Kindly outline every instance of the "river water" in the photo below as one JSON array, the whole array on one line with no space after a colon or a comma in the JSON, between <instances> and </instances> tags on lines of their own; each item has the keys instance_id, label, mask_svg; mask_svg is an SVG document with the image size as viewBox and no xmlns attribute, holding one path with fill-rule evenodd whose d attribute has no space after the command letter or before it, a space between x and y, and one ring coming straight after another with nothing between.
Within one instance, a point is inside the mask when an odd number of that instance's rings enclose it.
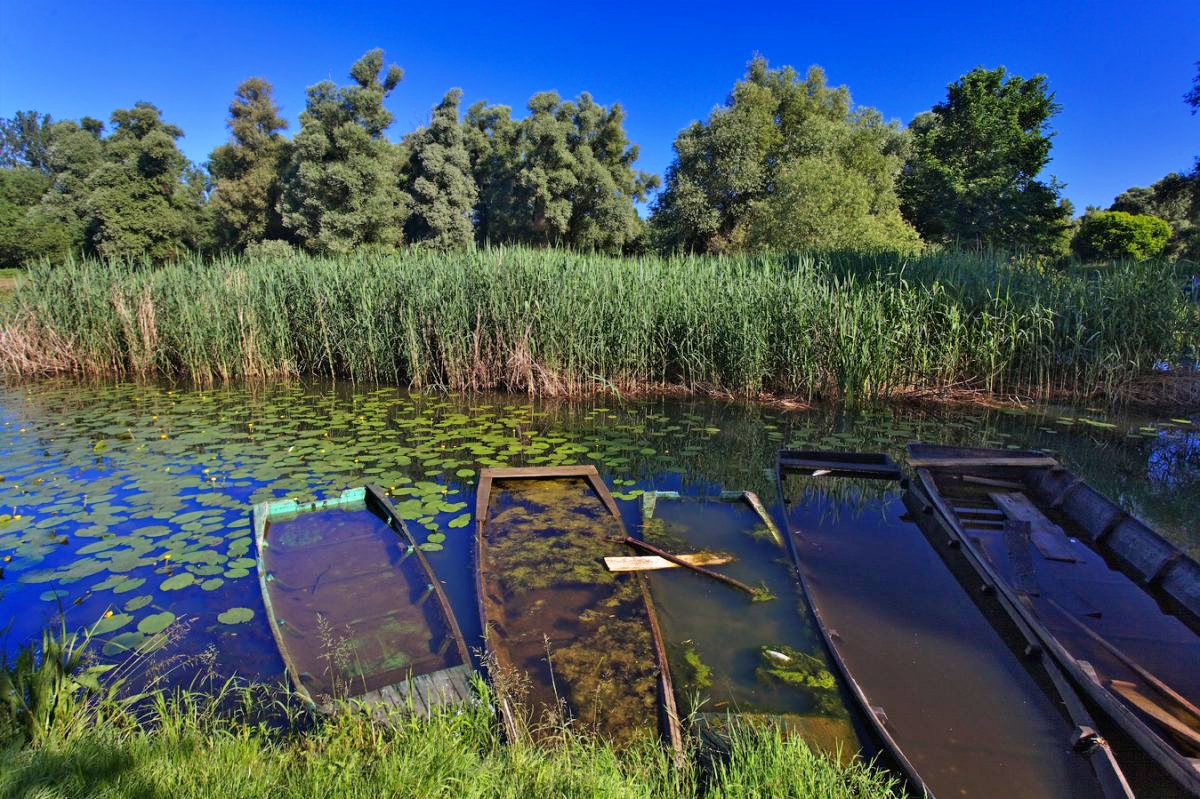
<instances>
[{"instance_id":1,"label":"river water","mask_svg":"<svg viewBox=\"0 0 1200 799\"><path fill-rule=\"evenodd\" d=\"M98 624L102 652L117 659L170 629L169 641L149 660L183 680L201 673L275 680L283 670L263 610L255 569L250 505L267 499L324 497L369 481L390 491L446 589L470 646L480 644L480 628L472 572L474 485L479 467L595 463L619 503L628 531L641 530L644 491L677 491L685 498L751 490L778 516L771 465L778 447L884 451L900 462L907 441L1044 448L1105 493L1195 555L1200 555L1200 413L1175 418L1107 414L1097 409L996 410L901 406L788 410L740 402L604 397L582 402L535 401L523 396L427 396L387 387L295 383L203 389L144 383L91 383L57 380L0 387L0 622L8 654L63 616L69 628ZM760 577L788 606L765 611L778 634L771 644L822 654L803 607L794 607L786 571ZM833 715L823 670L814 666L813 695L786 709L820 706ZM730 550L748 563L759 556L733 545ZM750 681L759 669L749 660L739 670ZM745 641L749 658L758 658L761 646Z\"/></svg>"}]
</instances>

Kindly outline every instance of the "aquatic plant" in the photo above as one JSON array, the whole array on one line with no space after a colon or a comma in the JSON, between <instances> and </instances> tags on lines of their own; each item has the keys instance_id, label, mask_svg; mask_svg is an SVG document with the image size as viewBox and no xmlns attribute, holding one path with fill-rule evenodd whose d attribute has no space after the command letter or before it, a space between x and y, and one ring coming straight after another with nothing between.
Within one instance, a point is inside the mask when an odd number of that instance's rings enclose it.
<instances>
[{"instance_id":1,"label":"aquatic plant","mask_svg":"<svg viewBox=\"0 0 1200 799\"><path fill-rule=\"evenodd\" d=\"M941 253L908 259L887 253L623 259L550 250L484 249L470 253L438 254L418 249L394 255L198 260L152 269L133 264L74 261L37 267L16 290L0 324L0 370L21 375L53 373L184 376L198 380L279 375L322 375L430 388L563 394L669 386L746 394L768 391L810 398L870 398L968 388L998 394L1118 397L1117 388L1165 363L1195 357L1200 350L1200 308L1187 300L1170 265L1124 263L1103 271L1042 272L995 254L981 256Z\"/></svg>"}]
</instances>

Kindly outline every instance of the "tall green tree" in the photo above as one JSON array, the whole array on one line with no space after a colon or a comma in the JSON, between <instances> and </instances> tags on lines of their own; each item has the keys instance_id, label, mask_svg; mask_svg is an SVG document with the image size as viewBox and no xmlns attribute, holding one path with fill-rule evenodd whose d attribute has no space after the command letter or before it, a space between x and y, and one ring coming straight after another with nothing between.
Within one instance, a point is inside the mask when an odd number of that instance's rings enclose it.
<instances>
[{"instance_id":1,"label":"tall green tree","mask_svg":"<svg viewBox=\"0 0 1200 799\"><path fill-rule=\"evenodd\" d=\"M459 115L462 92L457 88L451 90L434 109L429 126L417 131L409 137L409 159L406 171L411 199L411 213L406 224L405 236L408 241L443 250L467 247L475 240L472 216L478 193Z\"/></svg>"},{"instance_id":2,"label":"tall green tree","mask_svg":"<svg viewBox=\"0 0 1200 799\"><path fill-rule=\"evenodd\" d=\"M489 105L480 100L468 108L463 120L464 140L477 190L477 201L474 213L476 237L480 243L517 241L520 237L521 201L517 194L518 175L521 165L518 123L512 119L510 106Z\"/></svg>"},{"instance_id":3,"label":"tall green tree","mask_svg":"<svg viewBox=\"0 0 1200 799\"><path fill-rule=\"evenodd\" d=\"M288 127L272 97L272 85L263 78L252 77L240 84L229 108L231 141L214 149L209 159L209 172L214 183L210 198L216 243L221 247L242 250L249 244L269 239L285 239L287 235L279 209L283 176L291 154L290 144L280 132Z\"/></svg>"},{"instance_id":4,"label":"tall green tree","mask_svg":"<svg viewBox=\"0 0 1200 799\"><path fill-rule=\"evenodd\" d=\"M651 219L656 240L662 249L719 252L756 248L801 249L836 247L895 247L909 250L919 245L918 237L899 215L895 183L908 146L904 132L870 108L854 108L847 87L829 87L822 69L812 66L803 79L790 67L771 69L763 57L755 57L723 106L714 110L705 122L696 122L680 133L675 142L676 158L668 170L665 190L657 198Z\"/></svg>"},{"instance_id":5,"label":"tall green tree","mask_svg":"<svg viewBox=\"0 0 1200 799\"><path fill-rule=\"evenodd\" d=\"M563 101L556 92L540 92L529 99L527 117L513 122L509 108L478 103L469 109L463 124L479 195L475 217L481 241L519 242L540 246L552 245L615 252L631 247L642 236L642 226L633 203L644 200L647 192L657 184L657 177L634 170L639 148L630 143L624 129L624 111L618 103L606 108L584 92L574 101Z\"/></svg>"},{"instance_id":6,"label":"tall green tree","mask_svg":"<svg viewBox=\"0 0 1200 799\"><path fill-rule=\"evenodd\" d=\"M40 114L34 111L19 111L11 118L0 120L0 167L9 168L24 167L45 173L49 172L49 151L51 132L54 122L48 114Z\"/></svg>"},{"instance_id":7,"label":"tall green tree","mask_svg":"<svg viewBox=\"0 0 1200 799\"><path fill-rule=\"evenodd\" d=\"M976 68L948 87L947 99L912 121L913 149L900 185L904 214L926 240L970 246L1019 247L1042 251L1053 250L1069 220L1067 210L1059 203L1062 186L1052 179L1045 183L1037 178L1049 161L1053 134L1048 122L1060 109L1041 74L1028 80L999 69Z\"/></svg>"},{"instance_id":8,"label":"tall green tree","mask_svg":"<svg viewBox=\"0 0 1200 799\"><path fill-rule=\"evenodd\" d=\"M348 252L362 245L397 246L403 242L403 224L408 214L407 198L400 185L401 151L383 137L393 118L382 104L403 78L403 69L393 64L384 72L384 52L378 48L365 54L349 70L354 83L340 88L328 80L308 88L306 109L301 115L301 129L293 141L293 151L280 204L284 226L308 249L315 252Z\"/></svg>"},{"instance_id":9,"label":"tall green tree","mask_svg":"<svg viewBox=\"0 0 1200 799\"><path fill-rule=\"evenodd\" d=\"M98 256L115 259L147 256L154 260L170 260L185 250L198 249L203 242L204 178L176 146L183 130L163 121L160 110L152 104L141 102L128 109L119 109L111 114L112 132L103 140L102 155L97 167L85 178L82 211L86 224L86 243Z\"/></svg>"}]
</instances>

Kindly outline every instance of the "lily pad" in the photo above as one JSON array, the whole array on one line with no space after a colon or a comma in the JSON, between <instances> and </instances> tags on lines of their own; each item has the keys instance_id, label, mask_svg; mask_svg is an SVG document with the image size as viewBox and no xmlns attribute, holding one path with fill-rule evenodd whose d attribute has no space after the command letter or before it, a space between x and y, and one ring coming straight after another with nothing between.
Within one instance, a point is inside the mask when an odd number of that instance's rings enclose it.
<instances>
[{"instance_id":1,"label":"lily pad","mask_svg":"<svg viewBox=\"0 0 1200 799\"><path fill-rule=\"evenodd\" d=\"M152 596L148 595L141 595L128 600L123 607L126 612L133 612L141 609L150 604L152 600Z\"/></svg>"},{"instance_id":2,"label":"lily pad","mask_svg":"<svg viewBox=\"0 0 1200 799\"><path fill-rule=\"evenodd\" d=\"M456 517L448 522L448 527L455 529L466 527L471 521L471 513L467 513Z\"/></svg>"},{"instance_id":3,"label":"lily pad","mask_svg":"<svg viewBox=\"0 0 1200 799\"><path fill-rule=\"evenodd\" d=\"M134 631L129 631L121 634L114 637L104 644L102 650L103 654L110 657L134 651L145 641L146 636L142 633Z\"/></svg>"},{"instance_id":4,"label":"lily pad","mask_svg":"<svg viewBox=\"0 0 1200 799\"><path fill-rule=\"evenodd\" d=\"M172 624L176 618L174 613L168 611L164 611L146 617L139 622L137 626L137 630L147 635L153 635L162 631Z\"/></svg>"},{"instance_id":5,"label":"lily pad","mask_svg":"<svg viewBox=\"0 0 1200 799\"><path fill-rule=\"evenodd\" d=\"M218 615L218 622L229 625L240 624L248 621L254 617L254 611L248 608L242 607L233 607Z\"/></svg>"},{"instance_id":6,"label":"lily pad","mask_svg":"<svg viewBox=\"0 0 1200 799\"><path fill-rule=\"evenodd\" d=\"M92 629L93 634L97 635L101 635L113 632L123 627L133 620L133 616L123 613L110 615L100 619Z\"/></svg>"},{"instance_id":7,"label":"lily pad","mask_svg":"<svg viewBox=\"0 0 1200 799\"><path fill-rule=\"evenodd\" d=\"M205 591L212 591L220 587L226 581L222 578L218 577L214 577L204 581L200 584L200 588Z\"/></svg>"},{"instance_id":8,"label":"lily pad","mask_svg":"<svg viewBox=\"0 0 1200 799\"><path fill-rule=\"evenodd\" d=\"M182 589L191 585L195 582L195 576L188 572L182 572L169 578L160 584L160 590L166 591Z\"/></svg>"}]
</instances>

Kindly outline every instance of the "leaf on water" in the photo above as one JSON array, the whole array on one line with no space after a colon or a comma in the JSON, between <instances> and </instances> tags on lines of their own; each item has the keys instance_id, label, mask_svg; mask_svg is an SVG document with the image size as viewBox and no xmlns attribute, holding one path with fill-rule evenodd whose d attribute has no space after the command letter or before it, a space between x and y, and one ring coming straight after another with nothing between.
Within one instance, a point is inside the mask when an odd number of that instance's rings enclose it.
<instances>
[{"instance_id":1,"label":"leaf on water","mask_svg":"<svg viewBox=\"0 0 1200 799\"><path fill-rule=\"evenodd\" d=\"M146 637L143 633L133 631L129 631L116 636L105 643L102 650L103 654L110 657L130 652L134 650L143 643Z\"/></svg>"},{"instance_id":2,"label":"leaf on water","mask_svg":"<svg viewBox=\"0 0 1200 799\"><path fill-rule=\"evenodd\" d=\"M131 578L123 581L113 589L113 594L124 594L135 590L141 587L147 581L143 578Z\"/></svg>"},{"instance_id":3,"label":"leaf on water","mask_svg":"<svg viewBox=\"0 0 1200 799\"><path fill-rule=\"evenodd\" d=\"M182 589L191 585L195 582L195 576L188 572L183 572L169 578L160 584L160 590L166 591Z\"/></svg>"},{"instance_id":4,"label":"leaf on water","mask_svg":"<svg viewBox=\"0 0 1200 799\"><path fill-rule=\"evenodd\" d=\"M39 599L44 602L52 602L61 601L65 599L69 596L68 592L62 589L51 589L40 594Z\"/></svg>"},{"instance_id":5,"label":"leaf on water","mask_svg":"<svg viewBox=\"0 0 1200 799\"><path fill-rule=\"evenodd\" d=\"M469 512L456 517L448 522L448 527L455 529L466 527L470 523L472 516Z\"/></svg>"},{"instance_id":6,"label":"leaf on water","mask_svg":"<svg viewBox=\"0 0 1200 799\"><path fill-rule=\"evenodd\" d=\"M218 615L218 621L223 624L231 625L243 623L250 620L254 617L254 611L248 608L242 607L233 607Z\"/></svg>"},{"instance_id":7,"label":"leaf on water","mask_svg":"<svg viewBox=\"0 0 1200 799\"><path fill-rule=\"evenodd\" d=\"M153 635L158 633L170 626L175 620L176 616L172 612L164 611L146 617L139 622L137 626L138 631L148 635Z\"/></svg>"},{"instance_id":8,"label":"leaf on water","mask_svg":"<svg viewBox=\"0 0 1200 799\"><path fill-rule=\"evenodd\" d=\"M444 547L439 543L427 542L419 545L420 549L427 552L442 551Z\"/></svg>"},{"instance_id":9,"label":"leaf on water","mask_svg":"<svg viewBox=\"0 0 1200 799\"><path fill-rule=\"evenodd\" d=\"M123 627L133 620L132 615L121 613L105 617L100 619L92 629L92 633L96 635L101 635L113 632Z\"/></svg>"},{"instance_id":10,"label":"leaf on water","mask_svg":"<svg viewBox=\"0 0 1200 799\"><path fill-rule=\"evenodd\" d=\"M214 577L213 578L206 580L200 584L201 589L205 591L212 591L221 586L226 581L222 578Z\"/></svg>"},{"instance_id":11,"label":"leaf on water","mask_svg":"<svg viewBox=\"0 0 1200 799\"><path fill-rule=\"evenodd\" d=\"M150 604L152 600L152 596L148 595L141 595L128 600L125 604L123 609L128 612L133 612L141 609Z\"/></svg>"}]
</instances>

